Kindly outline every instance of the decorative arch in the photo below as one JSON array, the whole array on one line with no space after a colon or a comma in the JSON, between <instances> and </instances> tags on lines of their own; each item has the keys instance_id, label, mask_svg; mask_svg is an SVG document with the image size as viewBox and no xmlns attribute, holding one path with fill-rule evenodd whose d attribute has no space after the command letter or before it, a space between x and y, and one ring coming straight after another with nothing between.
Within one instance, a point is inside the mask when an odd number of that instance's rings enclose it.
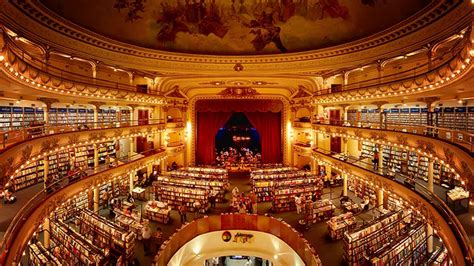
<instances>
[{"instance_id":1,"label":"decorative arch","mask_svg":"<svg viewBox=\"0 0 474 266\"><path fill-rule=\"evenodd\" d=\"M278 107L273 104L268 104L267 108L272 108L276 112L281 111L281 138L283 158L283 163L288 164L291 162L291 151L289 147L288 130L286 125L289 121L289 108L290 110L289 101L285 97L274 95L260 95L249 98L251 99L246 98L247 102L253 100L274 101L278 101L282 104ZM192 128L191 132L192 132L191 140L187 148L189 149L188 156L188 161L192 164L196 164L196 153L197 131L197 112L200 108L197 103L200 101L209 100L224 100L222 96L216 95L203 95L201 96L197 96L190 99L188 119L190 122ZM225 97L225 100L242 100L242 97ZM259 107L255 105L250 105L253 110L263 110L264 107ZM235 109L236 106L230 108L227 110Z\"/></svg>"}]
</instances>

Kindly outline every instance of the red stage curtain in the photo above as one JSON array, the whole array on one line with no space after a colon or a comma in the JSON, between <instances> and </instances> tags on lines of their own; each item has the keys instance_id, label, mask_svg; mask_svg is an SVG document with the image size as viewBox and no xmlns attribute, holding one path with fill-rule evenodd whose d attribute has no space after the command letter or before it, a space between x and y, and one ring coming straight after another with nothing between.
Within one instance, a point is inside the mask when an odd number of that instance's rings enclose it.
<instances>
[{"instance_id":1,"label":"red stage curtain","mask_svg":"<svg viewBox=\"0 0 474 266\"><path fill-rule=\"evenodd\" d=\"M259 133L261 141L262 157L262 163L282 163L281 140L281 112L276 113L268 112L243 112L249 120Z\"/></svg>"},{"instance_id":2,"label":"red stage curtain","mask_svg":"<svg viewBox=\"0 0 474 266\"><path fill-rule=\"evenodd\" d=\"M231 112L197 112L197 124L196 163L204 165L213 164L215 160L215 137L218 131L228 120L232 114Z\"/></svg>"}]
</instances>

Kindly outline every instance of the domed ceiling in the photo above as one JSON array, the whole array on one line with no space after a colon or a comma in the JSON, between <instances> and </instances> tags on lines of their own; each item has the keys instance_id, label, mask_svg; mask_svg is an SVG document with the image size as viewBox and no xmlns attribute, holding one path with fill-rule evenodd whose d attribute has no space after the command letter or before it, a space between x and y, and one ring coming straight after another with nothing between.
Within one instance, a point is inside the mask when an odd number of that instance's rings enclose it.
<instances>
[{"instance_id":1,"label":"domed ceiling","mask_svg":"<svg viewBox=\"0 0 474 266\"><path fill-rule=\"evenodd\" d=\"M116 40L144 47L166 51L201 54L220 55L238 55L273 54L313 50L353 41L381 31L406 19L430 3L430 0L99 0L39 0L48 8L64 18L92 31Z\"/></svg>"}]
</instances>

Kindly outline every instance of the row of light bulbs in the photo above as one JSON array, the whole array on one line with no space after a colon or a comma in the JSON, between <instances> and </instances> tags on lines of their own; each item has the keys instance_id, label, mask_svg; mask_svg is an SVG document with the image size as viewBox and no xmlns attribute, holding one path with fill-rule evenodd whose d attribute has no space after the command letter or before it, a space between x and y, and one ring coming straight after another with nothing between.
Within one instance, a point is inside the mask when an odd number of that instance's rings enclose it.
<instances>
[{"instance_id":1,"label":"row of light bulbs","mask_svg":"<svg viewBox=\"0 0 474 266\"><path fill-rule=\"evenodd\" d=\"M323 103L327 103L344 102L352 100L361 100L368 99L381 98L395 96L400 96L404 94L416 93L429 90L435 87L440 87L446 82L448 82L456 77L456 76L461 74L461 70L458 69L450 75L441 80L425 86L416 88L402 90L398 92L394 92L382 93L378 92L378 91L374 94L362 96L348 96L346 97L341 94L345 92L341 92L339 96L337 95L329 96L327 100L315 100L313 104ZM463 71L471 64L471 58L465 59L465 64L460 65Z\"/></svg>"},{"instance_id":2,"label":"row of light bulbs","mask_svg":"<svg viewBox=\"0 0 474 266\"><path fill-rule=\"evenodd\" d=\"M72 92L67 90L55 88L44 85L48 82L43 82L43 85L38 82L29 79L18 72L14 69L12 65L7 62L3 64L7 70L8 70L22 81L34 87L41 88L48 91L58 93L65 95L70 95L86 97L90 97L114 100L123 100L131 102L138 102L154 104L167 104L165 99L156 99L149 100L151 99L131 98L126 98L111 96L99 95L95 95L92 93ZM0 62L4 61L5 57L2 55L0 55ZM148 96L151 97L153 96Z\"/></svg>"},{"instance_id":3,"label":"row of light bulbs","mask_svg":"<svg viewBox=\"0 0 474 266\"><path fill-rule=\"evenodd\" d=\"M33 157L29 160L24 163L16 170L14 174L9 177L12 182L16 174L17 174L32 163L36 163L37 161L44 160L45 157L54 153L55 153L72 148L88 145L101 143L111 141L119 140L125 138L130 138L149 135L147 134L161 133L166 131L166 129L158 129L160 130L155 130L149 133L139 133L129 134L118 137L113 137L105 138L77 143L77 144L68 145L53 149ZM11 184L7 183L6 185L8 186Z\"/></svg>"},{"instance_id":4,"label":"row of light bulbs","mask_svg":"<svg viewBox=\"0 0 474 266\"><path fill-rule=\"evenodd\" d=\"M382 145L386 145L391 146L398 147L405 150L415 152L426 157L435 161L437 161L444 167L450 171L456 174L456 178L459 179L461 175L457 173L456 170L443 160L435 155L434 157L433 154L425 152L420 149L416 149L415 147L411 147L408 145L404 145L396 143L390 141L380 140L375 140L368 138L361 137L349 135L350 134L334 133L330 133L335 137L352 138L361 141L365 141L375 143ZM316 133L327 134L327 132L317 129L313 129ZM465 185L465 181L461 180L462 185Z\"/></svg>"}]
</instances>

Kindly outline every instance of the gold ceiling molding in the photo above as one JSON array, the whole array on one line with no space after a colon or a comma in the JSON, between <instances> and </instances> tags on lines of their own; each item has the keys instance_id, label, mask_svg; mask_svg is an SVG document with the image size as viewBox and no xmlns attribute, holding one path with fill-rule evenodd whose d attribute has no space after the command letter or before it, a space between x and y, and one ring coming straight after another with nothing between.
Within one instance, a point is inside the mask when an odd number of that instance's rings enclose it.
<instances>
[{"instance_id":1,"label":"gold ceiling molding","mask_svg":"<svg viewBox=\"0 0 474 266\"><path fill-rule=\"evenodd\" d=\"M359 89L354 89L322 95L314 96L314 104L331 104L347 102L353 102L368 101L378 99L384 99L394 97L398 98L407 95L412 95L440 89L460 79L470 71L472 67L472 57L470 53L471 45L469 39L467 39L462 49L450 60L432 70L418 74L412 78L399 81L395 81L385 85L375 84Z\"/></svg>"},{"instance_id":2,"label":"gold ceiling molding","mask_svg":"<svg viewBox=\"0 0 474 266\"><path fill-rule=\"evenodd\" d=\"M462 0L446 1L433 1L414 16L397 25L396 29L391 29L388 31L383 31L368 38L331 48L285 55L257 56L259 57L252 56L236 58L232 56L207 56L193 55L152 50L112 40L88 30L84 29L48 10L37 0L12 0L6 5L6 8L15 8L35 20L35 22L43 25L73 39L93 45L111 51L143 57L160 59L165 60L206 63L232 63L235 71L241 71L244 69L242 65L246 63L258 63L262 62L269 63L307 60L344 54L363 50L386 43L419 30L429 24L443 16L463 2Z\"/></svg>"},{"instance_id":3,"label":"gold ceiling molding","mask_svg":"<svg viewBox=\"0 0 474 266\"><path fill-rule=\"evenodd\" d=\"M14 32L22 34L33 41L46 44L59 51L63 50L85 57L106 62L111 65L120 65L151 70L162 70L168 72L205 73L226 72L236 74L234 66L240 64L244 67L240 73L252 72L285 73L297 71L299 73L312 69L324 67L335 69L343 66L347 66L347 62L358 62L370 60L377 57L399 54L399 50L411 50L421 42L431 42L444 36L453 34L454 28L458 29L470 23L469 10L472 6L466 1L457 0L451 1L432 1L427 7L408 19L386 30L360 40L328 48L304 52L285 54L254 56L216 56L187 54L167 52L143 48L112 40L78 26L60 17L42 6L38 0L13 0L4 2L2 6L4 11L0 16L0 21ZM437 30L436 26L441 26L443 22L454 27L444 31ZM35 33L25 31L36 24Z\"/></svg>"},{"instance_id":4,"label":"gold ceiling molding","mask_svg":"<svg viewBox=\"0 0 474 266\"><path fill-rule=\"evenodd\" d=\"M256 89L249 87L228 87L217 94L225 97L229 97L248 98L252 98L257 95L261 95L258 93Z\"/></svg>"}]
</instances>

